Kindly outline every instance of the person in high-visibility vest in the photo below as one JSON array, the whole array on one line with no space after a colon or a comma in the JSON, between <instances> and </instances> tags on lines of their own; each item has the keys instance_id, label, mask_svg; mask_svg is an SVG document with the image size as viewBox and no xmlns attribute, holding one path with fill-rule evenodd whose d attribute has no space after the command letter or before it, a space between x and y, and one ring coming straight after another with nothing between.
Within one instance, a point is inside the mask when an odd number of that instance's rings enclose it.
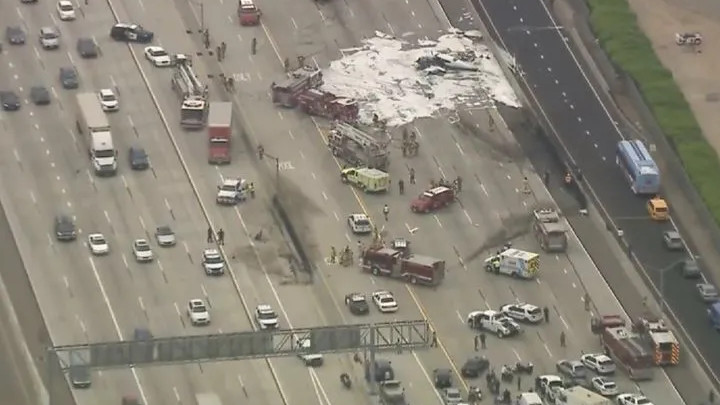
<instances>
[{"instance_id":1,"label":"person in high-visibility vest","mask_svg":"<svg viewBox=\"0 0 720 405\"><path fill-rule=\"evenodd\" d=\"M570 172L565 173L564 182L566 185L570 185L572 182L572 176Z\"/></svg>"}]
</instances>

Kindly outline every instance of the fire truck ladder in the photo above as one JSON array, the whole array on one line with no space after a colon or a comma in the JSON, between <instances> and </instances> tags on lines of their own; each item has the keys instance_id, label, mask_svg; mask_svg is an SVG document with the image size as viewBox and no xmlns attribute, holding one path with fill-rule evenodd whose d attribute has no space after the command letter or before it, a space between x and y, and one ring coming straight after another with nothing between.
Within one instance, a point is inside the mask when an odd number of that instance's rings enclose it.
<instances>
[{"instance_id":1,"label":"fire truck ladder","mask_svg":"<svg viewBox=\"0 0 720 405\"><path fill-rule=\"evenodd\" d=\"M382 151L386 146L369 135L349 124L340 122L334 126L339 134L351 140L366 150Z\"/></svg>"},{"instance_id":2,"label":"fire truck ladder","mask_svg":"<svg viewBox=\"0 0 720 405\"><path fill-rule=\"evenodd\" d=\"M200 81L193 71L189 60L178 60L175 73L175 81L181 88L184 99L193 98L207 98L207 89Z\"/></svg>"}]
</instances>

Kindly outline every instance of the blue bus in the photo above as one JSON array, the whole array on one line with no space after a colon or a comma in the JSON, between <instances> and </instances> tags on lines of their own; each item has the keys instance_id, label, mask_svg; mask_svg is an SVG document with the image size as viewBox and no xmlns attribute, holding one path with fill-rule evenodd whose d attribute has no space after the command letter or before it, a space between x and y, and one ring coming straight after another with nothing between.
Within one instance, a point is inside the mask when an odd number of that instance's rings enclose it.
<instances>
[{"instance_id":1,"label":"blue bus","mask_svg":"<svg viewBox=\"0 0 720 405\"><path fill-rule=\"evenodd\" d=\"M623 140L617 144L616 163L620 166L630 183L632 191L638 195L653 195L659 193L660 187L660 174L659 169L647 150L644 144L639 140Z\"/></svg>"}]
</instances>

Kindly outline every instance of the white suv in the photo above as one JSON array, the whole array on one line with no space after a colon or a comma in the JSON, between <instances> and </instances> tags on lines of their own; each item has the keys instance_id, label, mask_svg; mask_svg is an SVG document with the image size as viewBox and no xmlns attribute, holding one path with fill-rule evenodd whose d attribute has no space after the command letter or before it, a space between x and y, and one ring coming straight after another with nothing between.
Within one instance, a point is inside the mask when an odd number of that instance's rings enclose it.
<instances>
[{"instance_id":1,"label":"white suv","mask_svg":"<svg viewBox=\"0 0 720 405\"><path fill-rule=\"evenodd\" d=\"M136 261L141 262L149 262L153 261L154 257L153 253L149 244L147 240L143 239L138 239L133 242L132 251Z\"/></svg>"},{"instance_id":2,"label":"white suv","mask_svg":"<svg viewBox=\"0 0 720 405\"><path fill-rule=\"evenodd\" d=\"M217 249L204 249L202 259L202 264L206 274L209 275L220 275L224 274L225 263L223 257Z\"/></svg>"},{"instance_id":3,"label":"white suv","mask_svg":"<svg viewBox=\"0 0 720 405\"><path fill-rule=\"evenodd\" d=\"M41 27L39 35L39 41L43 49L47 50L50 49L55 49L59 48L60 44L59 38L60 36L59 32L56 28L52 27Z\"/></svg>"},{"instance_id":4,"label":"white suv","mask_svg":"<svg viewBox=\"0 0 720 405\"><path fill-rule=\"evenodd\" d=\"M272 329L276 329L278 326L278 316L271 306L266 304L261 304L256 307L255 312L255 318L261 330Z\"/></svg>"},{"instance_id":5,"label":"white suv","mask_svg":"<svg viewBox=\"0 0 720 405\"><path fill-rule=\"evenodd\" d=\"M371 223L369 219L365 214L356 213L352 214L348 217L348 225L354 234L366 234L372 232L372 227Z\"/></svg>"}]
</instances>

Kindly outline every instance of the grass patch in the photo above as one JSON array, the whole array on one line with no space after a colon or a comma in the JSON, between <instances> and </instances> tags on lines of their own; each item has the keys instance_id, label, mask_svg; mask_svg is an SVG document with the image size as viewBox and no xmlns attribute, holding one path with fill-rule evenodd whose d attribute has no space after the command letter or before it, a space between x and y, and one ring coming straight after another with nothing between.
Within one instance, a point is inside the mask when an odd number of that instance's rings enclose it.
<instances>
[{"instance_id":1,"label":"grass patch","mask_svg":"<svg viewBox=\"0 0 720 405\"><path fill-rule=\"evenodd\" d=\"M654 116L665 135L674 146L691 181L696 188L718 224L720 224L720 161L716 152L705 139L688 103L675 82L670 71L663 66L653 50L649 40L639 27L635 15L630 8L626 0L587 0L591 12L590 21L594 32L603 48L616 65L625 71L634 79Z\"/></svg>"}]
</instances>

